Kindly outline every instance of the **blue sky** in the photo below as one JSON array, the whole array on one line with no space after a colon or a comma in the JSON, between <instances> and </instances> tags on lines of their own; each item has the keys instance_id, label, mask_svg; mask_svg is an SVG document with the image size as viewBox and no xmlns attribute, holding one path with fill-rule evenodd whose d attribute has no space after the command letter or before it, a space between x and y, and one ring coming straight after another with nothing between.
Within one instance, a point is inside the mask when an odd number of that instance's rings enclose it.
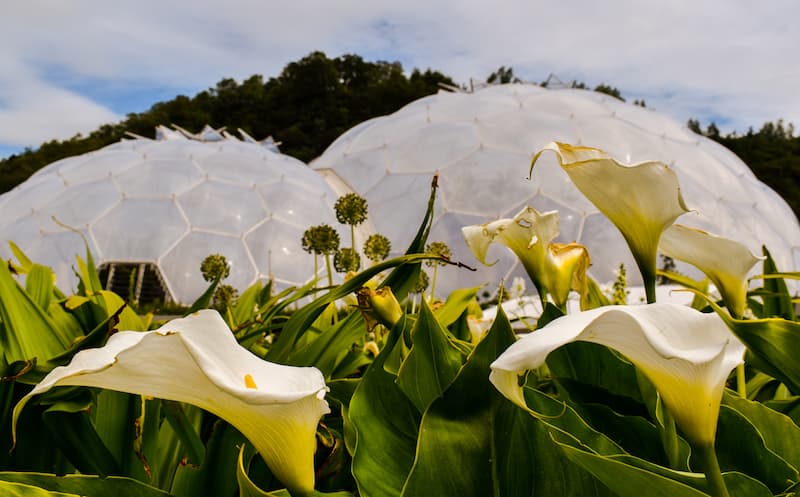
<instances>
[{"instance_id":1,"label":"blue sky","mask_svg":"<svg viewBox=\"0 0 800 497\"><path fill-rule=\"evenodd\" d=\"M149 108L152 104L181 94L192 95L229 76L240 80L254 74L277 75L285 64L320 49L332 57L351 52L369 59L399 60L408 71L415 67L439 69L459 82L482 80L500 65L512 66L521 79L538 82L553 72L564 81L576 79L593 86L602 82L617 86L629 100L644 98L648 105L683 122L692 117L707 123L715 120L723 131L741 130L780 118L800 126L800 66L784 55L800 46L800 32L791 24L800 18L800 4L793 0L774 0L761 5L738 0L647 2L631 0L581 1L533 1L409 0L404 2L340 0L333 2L294 0L290 5L262 0L231 0L223 4L208 1L128 2L31 0L6 4L0 20L0 158L51 139L64 139Z\"/></svg>"}]
</instances>

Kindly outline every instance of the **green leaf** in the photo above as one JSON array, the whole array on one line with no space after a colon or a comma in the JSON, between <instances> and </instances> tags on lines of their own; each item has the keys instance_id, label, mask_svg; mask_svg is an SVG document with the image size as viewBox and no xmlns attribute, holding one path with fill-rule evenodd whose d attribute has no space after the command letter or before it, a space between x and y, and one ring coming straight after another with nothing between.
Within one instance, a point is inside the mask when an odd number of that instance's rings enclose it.
<instances>
[{"instance_id":1,"label":"green leaf","mask_svg":"<svg viewBox=\"0 0 800 497\"><path fill-rule=\"evenodd\" d=\"M179 464L171 488L171 492L174 497L194 497L199 495L222 496L233 496L237 488L237 462L240 449L246 442L245 438L233 427L225 421L218 420L214 423L212 434L207 446L205 459L199 467L191 464Z\"/></svg>"},{"instance_id":2,"label":"green leaf","mask_svg":"<svg viewBox=\"0 0 800 497\"><path fill-rule=\"evenodd\" d=\"M8 244L12 252L17 259L24 272L28 272L34 264L19 247L13 242L9 240Z\"/></svg>"},{"instance_id":3,"label":"green leaf","mask_svg":"<svg viewBox=\"0 0 800 497\"><path fill-rule=\"evenodd\" d=\"M52 299L54 295L54 273L50 268L37 264L33 264L29 268L25 283L26 283L26 291L38 307L45 310L49 308Z\"/></svg>"},{"instance_id":4,"label":"green leaf","mask_svg":"<svg viewBox=\"0 0 800 497\"><path fill-rule=\"evenodd\" d=\"M400 265L393 270L381 284L380 287L386 286L390 287L398 301L402 301L415 286L421 270L420 263L416 263ZM438 175L435 175L432 180L430 193L427 208L414 239L412 241L405 253L406 255L422 253L425 251L426 243L433 221L434 207L438 185Z\"/></svg>"},{"instance_id":5,"label":"green leaf","mask_svg":"<svg viewBox=\"0 0 800 497\"><path fill-rule=\"evenodd\" d=\"M162 410L173 429L183 443L183 445L187 451L187 462L192 464L199 465L203 460L205 456L205 448L194 426L185 413L185 409L197 409L179 402L162 399Z\"/></svg>"},{"instance_id":6,"label":"green leaf","mask_svg":"<svg viewBox=\"0 0 800 497\"><path fill-rule=\"evenodd\" d=\"M112 476L106 477L87 475L70 475L60 476L42 473L6 472L0 472L0 481L29 485L51 492L65 492L65 494L57 493L22 493L17 495L28 497L32 497L56 495L79 495L83 497L170 497L168 493L130 478ZM6 486L0 486L3 496L10 496L18 494L6 494Z\"/></svg>"},{"instance_id":7,"label":"green leaf","mask_svg":"<svg viewBox=\"0 0 800 497\"><path fill-rule=\"evenodd\" d=\"M263 289L261 281L257 281L249 287L241 294L237 300L233 310L234 325L237 326L249 320L253 317L258 306L257 300L260 296Z\"/></svg>"},{"instance_id":8,"label":"green leaf","mask_svg":"<svg viewBox=\"0 0 800 497\"><path fill-rule=\"evenodd\" d=\"M248 476L245 461L245 448L243 445L239 452L239 457L236 466L236 477L239 488L239 497L353 497L352 493L344 491L327 493L316 491L309 495L299 496L292 495L288 490L284 489L267 492L259 488Z\"/></svg>"},{"instance_id":9,"label":"green leaf","mask_svg":"<svg viewBox=\"0 0 800 497\"><path fill-rule=\"evenodd\" d=\"M0 318L2 329L0 329L0 345L8 363L36 358L43 361L65 350L71 344L55 332L56 327L49 317L17 283L10 274L7 264L0 264Z\"/></svg>"},{"instance_id":10,"label":"green leaf","mask_svg":"<svg viewBox=\"0 0 800 497\"><path fill-rule=\"evenodd\" d=\"M474 287L476 288L459 289L452 292L447 298L444 304L433 312L436 319L444 328L448 327L459 319L462 314L475 299L480 287Z\"/></svg>"},{"instance_id":11,"label":"green leaf","mask_svg":"<svg viewBox=\"0 0 800 497\"><path fill-rule=\"evenodd\" d=\"M395 383L396 376L387 372L384 367L385 361L406 325L404 316L392 329L385 347L364 374L351 399L345 427L345 438L353 437L352 450L352 472L362 497L399 497L414 460L420 417L418 410Z\"/></svg>"},{"instance_id":12,"label":"green leaf","mask_svg":"<svg viewBox=\"0 0 800 497\"><path fill-rule=\"evenodd\" d=\"M214 294L222 276L218 275L209 285L203 293L190 307L184 315L187 316L199 310L210 308Z\"/></svg>"},{"instance_id":13,"label":"green leaf","mask_svg":"<svg viewBox=\"0 0 800 497\"><path fill-rule=\"evenodd\" d=\"M608 394L625 397L641 403L642 399L638 384L635 367L617 353L604 346L588 342L577 341L566 345L551 352L547 358L547 364L553 376L557 380L569 379L584 385L588 385L597 389L596 398L587 398L581 395L577 388L569 388L570 384L562 381L561 384L567 392L574 393L577 401L600 401L603 397L608 398Z\"/></svg>"},{"instance_id":14,"label":"green leaf","mask_svg":"<svg viewBox=\"0 0 800 497\"><path fill-rule=\"evenodd\" d=\"M355 275L344 283L336 287L294 313L284 326L279 337L271 346L266 358L272 362L285 363L299 339L309 330L320 314L326 309L329 304L350 294L360 288L376 275L389 268L407 264L418 263L424 260L437 259L437 257L424 254L411 254L384 261L373 266Z\"/></svg>"},{"instance_id":15,"label":"green leaf","mask_svg":"<svg viewBox=\"0 0 800 497\"><path fill-rule=\"evenodd\" d=\"M621 497L708 497L705 493L685 484L649 471L630 465L613 457L608 457L584 451L564 442L565 437L561 436L555 440L569 459L593 475L617 495Z\"/></svg>"},{"instance_id":16,"label":"green leaf","mask_svg":"<svg viewBox=\"0 0 800 497\"><path fill-rule=\"evenodd\" d=\"M120 471L117 460L101 439L90 420L88 410L91 404L78 399L58 401L47 409L42 416L43 423L49 430L55 443L68 459L80 472L88 474L97 474L102 476L119 475Z\"/></svg>"},{"instance_id":17,"label":"green leaf","mask_svg":"<svg viewBox=\"0 0 800 497\"><path fill-rule=\"evenodd\" d=\"M0 481L0 490L4 497L81 497L76 494L70 493L54 492L26 484Z\"/></svg>"},{"instance_id":18,"label":"green leaf","mask_svg":"<svg viewBox=\"0 0 800 497\"><path fill-rule=\"evenodd\" d=\"M786 384L794 394L800 394L800 363L797 359L800 355L800 323L778 318L772 318L752 320L738 320L733 318L716 304L709 301L709 305L726 323L731 330L748 348L747 362Z\"/></svg>"},{"instance_id":19,"label":"green leaf","mask_svg":"<svg viewBox=\"0 0 800 497\"><path fill-rule=\"evenodd\" d=\"M796 469L800 469L800 429L791 418L758 402L754 402L726 392L723 403L733 409L746 418L755 428L761 436L766 447Z\"/></svg>"},{"instance_id":20,"label":"green leaf","mask_svg":"<svg viewBox=\"0 0 800 497\"><path fill-rule=\"evenodd\" d=\"M424 299L423 300L418 319L412 331L412 346L408 355L401 365L396 382L399 387L414 404L420 413L424 412L433 400L441 396L444 391L456 376L463 363L464 358L459 349L452 344L447 332L434 316Z\"/></svg>"},{"instance_id":21,"label":"green leaf","mask_svg":"<svg viewBox=\"0 0 800 497\"><path fill-rule=\"evenodd\" d=\"M322 372L326 379L331 377L338 363L346 356L354 342L363 336L365 331L363 322L358 312L351 312L347 317L336 324L325 329L312 341L306 346L295 348L286 360L286 364L297 366L315 366Z\"/></svg>"},{"instance_id":22,"label":"green leaf","mask_svg":"<svg viewBox=\"0 0 800 497\"><path fill-rule=\"evenodd\" d=\"M769 317L774 316L793 321L796 320L793 303L785 281L781 278L765 278L763 284L766 294L762 295L762 317ZM770 253L764 245L762 252L765 257L763 264L763 273L766 275L773 275L779 273L775 263Z\"/></svg>"},{"instance_id":23,"label":"green leaf","mask_svg":"<svg viewBox=\"0 0 800 497\"><path fill-rule=\"evenodd\" d=\"M729 406L723 405L720 410L718 425L716 447L721 471L738 471L749 475L760 481L770 488L773 493L781 492L800 479L797 470L790 465L767 447L763 438L754 425L740 413Z\"/></svg>"}]
</instances>

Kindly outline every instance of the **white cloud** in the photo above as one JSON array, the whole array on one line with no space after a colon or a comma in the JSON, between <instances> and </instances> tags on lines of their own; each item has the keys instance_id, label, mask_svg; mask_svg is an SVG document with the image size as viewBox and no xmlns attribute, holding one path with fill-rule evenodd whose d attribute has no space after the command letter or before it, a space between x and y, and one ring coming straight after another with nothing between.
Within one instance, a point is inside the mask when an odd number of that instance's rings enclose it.
<instances>
[{"instance_id":1,"label":"white cloud","mask_svg":"<svg viewBox=\"0 0 800 497\"><path fill-rule=\"evenodd\" d=\"M740 0L642 2L633 0L581 1L499 1L454 0L401 2L343 0L335 2L300 0L281 5L256 0L159 2L152 0L128 3L81 0L67 2L33 0L6 5L0 23L0 142L33 144L52 137L68 137L119 117L92 99L91 89L79 94L67 87L62 77L129 85L204 89L224 77L244 78L253 74L276 75L286 63L319 49L331 56L357 52L369 59L401 60L405 67L435 68L464 83L471 77L481 80L500 65L513 66L518 76L540 82L552 71L564 79L579 79L593 85L602 82L617 86L630 98L644 96L650 105L683 121L691 117L717 116L730 122L729 128L740 130L782 117L800 125L800 72L785 55L800 45L800 33L792 24L800 15L800 4L792 0L773 0L765 8Z\"/></svg>"}]
</instances>

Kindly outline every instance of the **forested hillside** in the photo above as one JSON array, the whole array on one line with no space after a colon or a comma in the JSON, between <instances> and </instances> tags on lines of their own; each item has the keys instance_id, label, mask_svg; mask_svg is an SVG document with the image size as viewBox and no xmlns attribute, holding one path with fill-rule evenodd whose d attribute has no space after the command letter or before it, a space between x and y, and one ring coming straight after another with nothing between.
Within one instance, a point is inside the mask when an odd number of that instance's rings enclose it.
<instances>
[{"instance_id":1,"label":"forested hillside","mask_svg":"<svg viewBox=\"0 0 800 497\"><path fill-rule=\"evenodd\" d=\"M367 119L393 112L409 102L438 91L441 83L454 85L450 78L438 72L414 70L407 77L400 62L368 62L353 54L332 59L319 52L314 52L298 61L288 64L278 76L265 81L261 75L255 75L239 84L234 79L223 79L214 88L201 92L193 97L179 96L172 100L155 104L146 112L128 115L122 122L102 126L85 137L79 135L64 141L50 141L33 150L0 161L0 193L10 190L40 168L56 160L97 149L120 140L126 131L153 138L157 124L175 124L189 130L198 131L207 123L215 128L226 126L232 131L241 128L258 139L271 135L281 143L281 151L307 162L319 155L337 137L351 127Z\"/></svg>"},{"instance_id":2,"label":"forested hillside","mask_svg":"<svg viewBox=\"0 0 800 497\"><path fill-rule=\"evenodd\" d=\"M281 143L281 151L307 162L316 157L337 137L351 127L369 118L392 113L409 102L438 91L441 84L455 85L451 78L437 71L414 69L408 77L399 62L369 62L356 55L346 55L331 59L321 52L314 52L298 61L288 64L279 75L266 80L259 74L239 83L232 79L223 79L215 87L191 97L179 96L172 100L155 104L148 111L129 115L121 122L102 126L85 137L79 135L67 140L46 142L38 148L0 161L0 193L10 190L40 168L59 159L88 152L120 140L127 132L152 137L158 124L175 124L191 131L199 131L206 123L215 128L226 126L232 131L240 127L255 138L271 135ZM781 194L789 203L796 214L800 212L800 137L794 136L794 129L779 121L765 123L757 132L751 129L745 134L721 135L713 122L704 131L697 120L690 120L688 124L691 129L725 145L746 162L759 178ZM518 81L511 68L501 67L487 78L490 83ZM601 83L594 89L622 99L619 89ZM585 84L573 82L572 87L587 88Z\"/></svg>"}]
</instances>

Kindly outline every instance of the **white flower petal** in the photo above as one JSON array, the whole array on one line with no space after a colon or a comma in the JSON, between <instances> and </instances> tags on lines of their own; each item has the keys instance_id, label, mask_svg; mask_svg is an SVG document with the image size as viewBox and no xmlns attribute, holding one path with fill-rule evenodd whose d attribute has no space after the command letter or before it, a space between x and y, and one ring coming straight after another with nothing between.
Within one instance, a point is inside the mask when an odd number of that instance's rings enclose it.
<instances>
[{"instance_id":1,"label":"white flower petal","mask_svg":"<svg viewBox=\"0 0 800 497\"><path fill-rule=\"evenodd\" d=\"M27 395L15 406L13 418L14 426L23 407L31 397L57 386L91 386L189 403L200 407L228 421L253 443L277 478L288 488L301 494L313 492L314 483L314 454L316 447L315 430L321 416L330 411L324 397L327 390L322 374L316 368L301 368L275 364L264 361L240 346L218 313L214 311L200 311L188 317L172 321L151 332L119 332L112 336L104 347L78 352L69 365L55 368Z\"/></svg>"},{"instance_id":2,"label":"white flower petal","mask_svg":"<svg viewBox=\"0 0 800 497\"><path fill-rule=\"evenodd\" d=\"M588 341L604 345L619 351L638 367L654 384L684 434L695 443L713 442L722 393L730 371L743 361L745 347L728 329L724 322L715 314L705 314L688 307L670 304L651 304L639 306L608 306L562 317L521 339L506 350L492 365L491 381L507 397L516 403L521 402L521 390L516 381L509 380L509 374L516 376L542 365L550 352L571 341Z\"/></svg>"},{"instance_id":3,"label":"white flower petal","mask_svg":"<svg viewBox=\"0 0 800 497\"><path fill-rule=\"evenodd\" d=\"M652 161L631 165L621 164L600 149L550 142L535 154L532 161L531 170L541 154L546 150L554 151L561 165L577 188L619 229L629 246L646 281L655 278L657 247L662 231L673 223L677 217L689 211L682 197L676 174L665 164Z\"/></svg>"},{"instance_id":4,"label":"white flower petal","mask_svg":"<svg viewBox=\"0 0 800 497\"><path fill-rule=\"evenodd\" d=\"M551 294L556 304L561 306L566 302L573 280L582 281L589 264L588 254L583 246L576 244L562 244L550 243L559 235L559 220L557 211L550 211L542 213L531 207L525 207L512 219L502 219L481 225L466 226L461 230L467 244L477 259L485 264L488 248L492 242L499 242L509 248L519 259L541 296ZM582 270L584 275L575 275L577 270Z\"/></svg>"},{"instance_id":5,"label":"white flower petal","mask_svg":"<svg viewBox=\"0 0 800 497\"><path fill-rule=\"evenodd\" d=\"M702 271L714 284L720 292L732 315L742 317L746 306L747 275L756 263L764 258L753 255L748 248L738 242L711 234L701 230L676 224L664 231L659 246L660 250L667 256L692 264Z\"/></svg>"}]
</instances>

